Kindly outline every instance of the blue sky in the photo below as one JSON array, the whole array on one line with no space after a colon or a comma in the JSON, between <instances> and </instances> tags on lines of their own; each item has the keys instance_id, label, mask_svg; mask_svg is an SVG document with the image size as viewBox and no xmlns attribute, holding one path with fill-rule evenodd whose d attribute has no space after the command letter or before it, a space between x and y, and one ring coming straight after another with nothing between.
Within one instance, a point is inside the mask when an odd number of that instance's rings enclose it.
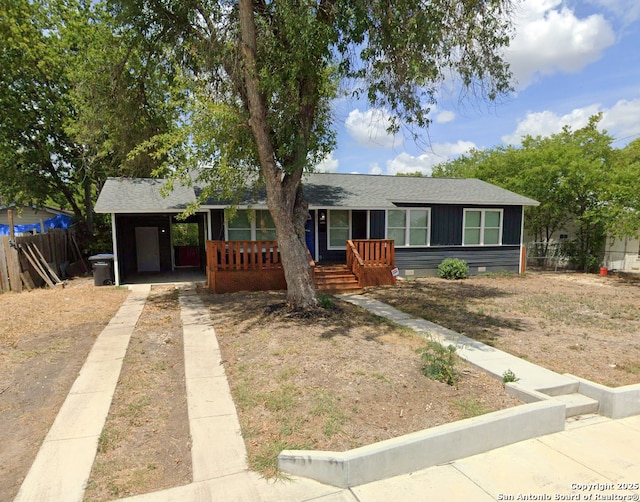
<instances>
[{"instance_id":1,"label":"blue sky","mask_svg":"<svg viewBox=\"0 0 640 502\"><path fill-rule=\"evenodd\" d=\"M437 107L432 113L433 123L418 142L386 134L385 110L371 110L365 102L343 101L334 104L334 115L338 136L337 147L318 168L322 171L371 174L392 174L420 171L426 175L430 174L432 166L467 152L471 148L490 148L500 145L517 145L525 134L547 136L560 131L565 124L575 129L585 126L590 116L598 112L603 112L602 128L615 138L614 147L622 147L640 135L640 0L516 0L514 22L516 35L505 55L515 77L515 93L497 103L488 103L475 100L461 104L444 90Z\"/></svg>"}]
</instances>

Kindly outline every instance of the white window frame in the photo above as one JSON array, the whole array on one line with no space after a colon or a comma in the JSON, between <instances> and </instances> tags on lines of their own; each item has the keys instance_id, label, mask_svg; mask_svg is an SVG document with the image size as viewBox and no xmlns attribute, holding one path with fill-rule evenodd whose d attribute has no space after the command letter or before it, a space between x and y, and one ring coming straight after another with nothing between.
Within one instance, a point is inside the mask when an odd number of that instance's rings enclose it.
<instances>
[{"instance_id":1,"label":"white window frame","mask_svg":"<svg viewBox=\"0 0 640 502\"><path fill-rule=\"evenodd\" d=\"M405 208L389 209L385 211L385 237L388 238L389 228L389 212L394 211L405 212L405 226L404 224L405 237L403 245L398 245L394 243L394 247L401 248L407 248L430 247L431 222L431 208L425 207L416 207L412 208ZM427 213L427 225L426 229L427 235L427 239L426 244L410 244L411 230L411 211L419 211ZM424 227L414 227L421 229ZM401 227L392 227L396 229Z\"/></svg>"},{"instance_id":2,"label":"white window frame","mask_svg":"<svg viewBox=\"0 0 640 502\"><path fill-rule=\"evenodd\" d=\"M346 241L340 246L331 246L331 222L332 218L331 216L332 212L341 211L346 211L348 214L348 235L347 240L351 239L352 231L352 211L345 209L326 209L327 219L327 250L344 250L346 245Z\"/></svg>"},{"instance_id":3,"label":"white window frame","mask_svg":"<svg viewBox=\"0 0 640 502\"><path fill-rule=\"evenodd\" d=\"M502 246L503 238L504 214L504 209L498 208L464 208L463 222L462 245L470 247L475 246ZM499 234L498 244L484 244L484 237L486 228L485 225L485 216L487 212L498 212L500 215L500 224L498 228ZM465 244L465 233L467 229L467 212L480 212L481 219L480 220L480 227L468 227L471 228L478 228L480 232L479 244ZM493 229L497 227L487 227Z\"/></svg>"},{"instance_id":4,"label":"white window frame","mask_svg":"<svg viewBox=\"0 0 640 502\"><path fill-rule=\"evenodd\" d=\"M248 240L254 241L258 240L256 236L257 236L257 222L258 218L256 212L259 211L268 211L268 209L239 209L235 211L238 212L243 211L248 213L253 210L253 215L249 214L248 215L250 226L250 239ZM230 220L225 213L225 240L229 241L229 226ZM239 230L246 230L248 229L243 227ZM275 224L273 228L275 231Z\"/></svg>"}]
</instances>

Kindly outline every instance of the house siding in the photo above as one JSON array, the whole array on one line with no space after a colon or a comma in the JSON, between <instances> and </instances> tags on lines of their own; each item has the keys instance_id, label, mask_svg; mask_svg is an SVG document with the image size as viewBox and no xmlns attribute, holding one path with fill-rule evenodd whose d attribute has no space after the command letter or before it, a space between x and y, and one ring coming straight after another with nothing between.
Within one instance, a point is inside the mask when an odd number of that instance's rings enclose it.
<instances>
[{"instance_id":1,"label":"house siding","mask_svg":"<svg viewBox=\"0 0 640 502\"><path fill-rule=\"evenodd\" d=\"M500 205L488 206L468 204L464 205L424 205L398 204L399 207L420 207L431 208L431 246L462 246L463 232L463 217L465 209L503 209L503 226L502 245L519 245L522 219L522 206L504 206Z\"/></svg>"},{"instance_id":2,"label":"house siding","mask_svg":"<svg viewBox=\"0 0 640 502\"><path fill-rule=\"evenodd\" d=\"M518 273L520 264L520 246L470 247L450 246L452 247L436 247L415 249L405 248L396 248L395 255L396 266L400 271L400 276L437 276L437 267L445 258L456 258L464 260L469 266L469 275L476 275L480 273L504 271Z\"/></svg>"}]
</instances>

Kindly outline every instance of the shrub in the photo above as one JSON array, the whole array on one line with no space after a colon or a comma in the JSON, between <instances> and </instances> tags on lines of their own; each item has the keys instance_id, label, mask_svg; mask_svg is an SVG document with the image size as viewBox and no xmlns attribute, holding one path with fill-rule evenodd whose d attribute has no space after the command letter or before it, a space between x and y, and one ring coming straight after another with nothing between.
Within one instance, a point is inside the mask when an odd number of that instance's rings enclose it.
<instances>
[{"instance_id":1,"label":"shrub","mask_svg":"<svg viewBox=\"0 0 640 502\"><path fill-rule=\"evenodd\" d=\"M502 378L502 382L505 383L516 382L520 380L511 369L508 369L503 373Z\"/></svg>"},{"instance_id":2,"label":"shrub","mask_svg":"<svg viewBox=\"0 0 640 502\"><path fill-rule=\"evenodd\" d=\"M438 276L441 278L453 280L458 279L463 279L468 277L469 268L466 262L457 258L448 258L443 260L438 267Z\"/></svg>"},{"instance_id":3,"label":"shrub","mask_svg":"<svg viewBox=\"0 0 640 502\"><path fill-rule=\"evenodd\" d=\"M455 367L457 360L455 353L457 349L452 345L445 347L434 341L429 341L426 347L418 350L421 355L422 365L422 371L424 375L432 379L451 385L456 385L459 380L459 373Z\"/></svg>"}]
</instances>

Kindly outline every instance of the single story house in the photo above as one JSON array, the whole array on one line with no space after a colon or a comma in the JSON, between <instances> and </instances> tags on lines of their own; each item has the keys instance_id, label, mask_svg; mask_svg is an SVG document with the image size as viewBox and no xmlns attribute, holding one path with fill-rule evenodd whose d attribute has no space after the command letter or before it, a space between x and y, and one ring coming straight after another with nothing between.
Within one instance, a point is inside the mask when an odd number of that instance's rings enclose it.
<instances>
[{"instance_id":1,"label":"single story house","mask_svg":"<svg viewBox=\"0 0 640 502\"><path fill-rule=\"evenodd\" d=\"M62 210L47 206L40 207L27 205L21 206L4 206L0 205L0 235L9 235L10 233L8 210L13 210L13 217L14 231L16 235L26 234L45 233L51 228L57 228L66 229L70 227L72 223L72 213Z\"/></svg>"},{"instance_id":2,"label":"single story house","mask_svg":"<svg viewBox=\"0 0 640 502\"><path fill-rule=\"evenodd\" d=\"M303 190L309 205L307 228L307 244L312 258L319 265L345 261L347 240L393 239L395 251L395 264L401 277L436 275L439 263L446 258L461 258L469 264L471 274L502 271L518 272L522 270L523 207L538 205L536 201L477 179L458 179L327 173L316 173L303 176ZM202 202L197 212L182 223L176 218L188 205L196 201L199 188L178 185L165 197L160 193L164 180L111 178L105 182L95 207L97 213L111 213L116 283L121 284L139 272L171 272L181 268L180 253L174 245L173 228L181 223L197 226L198 244L189 254L197 253L199 258L188 263L204 270L206 241L240 241L275 240L275 231L263 193L243 200L237 205L234 217L229 219L225 210L228 206L223 201L209 200Z\"/></svg>"}]
</instances>

